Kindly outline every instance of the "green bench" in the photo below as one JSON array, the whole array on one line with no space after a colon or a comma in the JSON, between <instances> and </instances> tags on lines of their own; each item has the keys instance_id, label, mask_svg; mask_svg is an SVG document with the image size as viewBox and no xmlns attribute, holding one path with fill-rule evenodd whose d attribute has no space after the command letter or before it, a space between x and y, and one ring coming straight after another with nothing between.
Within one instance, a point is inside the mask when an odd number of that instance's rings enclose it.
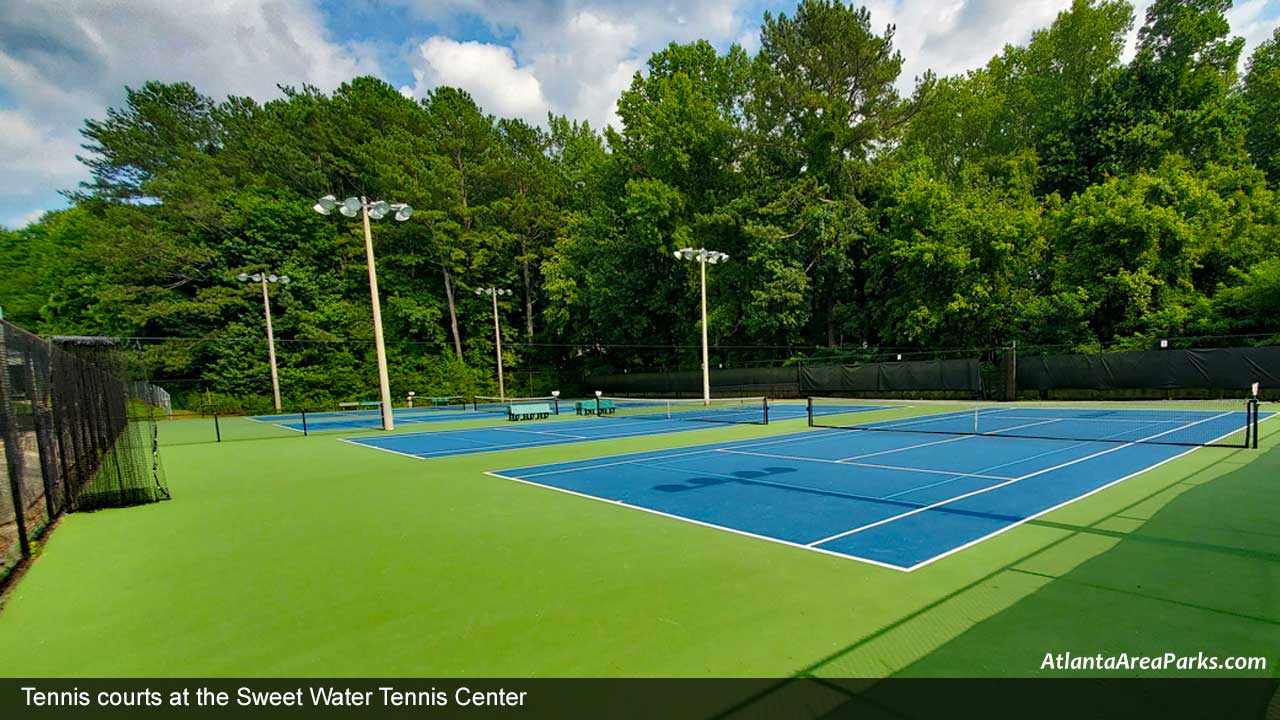
<instances>
[{"instance_id":1,"label":"green bench","mask_svg":"<svg viewBox=\"0 0 1280 720\"><path fill-rule=\"evenodd\" d=\"M338 410L343 411L372 409L380 409L381 405L381 401L359 401L357 402L342 402L338 403Z\"/></svg>"},{"instance_id":2,"label":"green bench","mask_svg":"<svg viewBox=\"0 0 1280 720\"><path fill-rule=\"evenodd\" d=\"M597 400L589 400L575 401L575 414L580 415L613 414L616 410L616 406L614 400L601 398Z\"/></svg>"},{"instance_id":3,"label":"green bench","mask_svg":"<svg viewBox=\"0 0 1280 720\"><path fill-rule=\"evenodd\" d=\"M542 403L513 404L508 406L507 420L512 421L538 419L547 419L552 413L552 409L549 403Z\"/></svg>"},{"instance_id":4,"label":"green bench","mask_svg":"<svg viewBox=\"0 0 1280 720\"><path fill-rule=\"evenodd\" d=\"M458 402L457 403L458 398L452 397L433 397L429 399L432 406L445 406L457 404L463 404Z\"/></svg>"}]
</instances>

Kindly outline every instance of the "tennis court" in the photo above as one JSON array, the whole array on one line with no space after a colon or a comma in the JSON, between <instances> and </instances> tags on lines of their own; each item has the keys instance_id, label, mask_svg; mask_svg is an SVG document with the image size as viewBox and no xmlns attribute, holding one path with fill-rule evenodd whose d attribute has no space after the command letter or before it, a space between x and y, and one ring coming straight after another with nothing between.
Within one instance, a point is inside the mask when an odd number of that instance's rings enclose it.
<instances>
[{"instance_id":1,"label":"tennis court","mask_svg":"<svg viewBox=\"0 0 1280 720\"><path fill-rule=\"evenodd\" d=\"M913 570L1050 511L1195 450L1172 443L1210 444L1248 428L1248 412L1192 410L1059 410L1055 418L1048 408L1018 408L999 418L981 421L1002 424L981 434L967 424L984 413L966 410L861 425L879 432L832 427L776 437L503 470L489 474L559 490L751 536L902 570ZM1065 433L1094 439L1054 439L1016 434L1048 433L1055 424Z\"/></svg>"},{"instance_id":2,"label":"tennis court","mask_svg":"<svg viewBox=\"0 0 1280 720\"><path fill-rule=\"evenodd\" d=\"M700 401L615 399L617 410L613 413L579 419L565 419L552 422L530 422L508 423L501 426L399 434L388 436L343 438L344 441L402 455L425 459L625 438L705 430L726 424L763 424L767 418L772 421L804 419L807 407L799 404L776 404L765 407L763 398L716 399L708 409ZM845 409L849 414L887 409L887 405L850 406ZM562 412L574 405L562 402Z\"/></svg>"}]
</instances>

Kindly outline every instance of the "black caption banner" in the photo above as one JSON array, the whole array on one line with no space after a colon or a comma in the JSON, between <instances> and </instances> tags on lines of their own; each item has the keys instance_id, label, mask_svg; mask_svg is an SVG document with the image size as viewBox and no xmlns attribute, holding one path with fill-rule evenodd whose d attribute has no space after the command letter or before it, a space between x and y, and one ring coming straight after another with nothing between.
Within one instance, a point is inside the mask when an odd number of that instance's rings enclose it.
<instances>
[{"instance_id":1,"label":"black caption banner","mask_svg":"<svg viewBox=\"0 0 1280 720\"><path fill-rule=\"evenodd\" d=\"M846 718L898 720L917 718L1155 718L1267 719L1280 716L1280 680L1142 680L1126 679L1080 680L834 679L805 678L784 680L738 680L372 679L218 679L82 679L0 680L0 718L143 717L236 717L248 714L265 717L456 718L710 718L732 720L760 718Z\"/></svg>"}]
</instances>

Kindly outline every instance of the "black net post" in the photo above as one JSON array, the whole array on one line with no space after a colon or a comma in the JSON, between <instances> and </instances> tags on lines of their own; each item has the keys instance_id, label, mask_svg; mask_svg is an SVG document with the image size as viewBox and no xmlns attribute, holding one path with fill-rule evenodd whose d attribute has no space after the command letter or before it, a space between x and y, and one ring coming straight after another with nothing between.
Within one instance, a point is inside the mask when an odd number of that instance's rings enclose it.
<instances>
[{"instance_id":1,"label":"black net post","mask_svg":"<svg viewBox=\"0 0 1280 720\"><path fill-rule=\"evenodd\" d=\"M300 411L301 417L302 429L304 437L308 436L308 430L307 426L306 411L304 407Z\"/></svg>"},{"instance_id":2,"label":"black net post","mask_svg":"<svg viewBox=\"0 0 1280 720\"><path fill-rule=\"evenodd\" d=\"M1254 398L1251 402L1252 410L1252 419L1251 423L1252 435L1252 449L1258 449L1260 425L1260 403L1258 399Z\"/></svg>"},{"instance_id":3,"label":"black net post","mask_svg":"<svg viewBox=\"0 0 1280 720\"><path fill-rule=\"evenodd\" d=\"M806 412L808 424L809 427L814 427L814 416L813 399L811 396L806 399Z\"/></svg>"},{"instance_id":4,"label":"black net post","mask_svg":"<svg viewBox=\"0 0 1280 720\"><path fill-rule=\"evenodd\" d=\"M221 438L219 422L217 410L215 409L213 412L213 417L215 430L215 434L216 442L222 442Z\"/></svg>"},{"instance_id":5,"label":"black net post","mask_svg":"<svg viewBox=\"0 0 1280 720\"><path fill-rule=\"evenodd\" d=\"M767 397L762 399L763 407L763 423L761 424L768 425L769 423L769 405Z\"/></svg>"}]
</instances>

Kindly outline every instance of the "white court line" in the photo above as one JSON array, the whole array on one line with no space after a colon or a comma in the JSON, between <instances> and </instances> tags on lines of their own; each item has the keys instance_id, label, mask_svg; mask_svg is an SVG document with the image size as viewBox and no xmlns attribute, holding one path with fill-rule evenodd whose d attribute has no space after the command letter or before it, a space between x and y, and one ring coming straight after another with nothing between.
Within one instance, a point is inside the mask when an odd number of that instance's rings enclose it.
<instances>
[{"instance_id":1,"label":"white court line","mask_svg":"<svg viewBox=\"0 0 1280 720\"><path fill-rule=\"evenodd\" d=\"M377 450L418 460L420 457L399 451L360 442L356 439L346 438L337 438L337 440L364 448Z\"/></svg>"},{"instance_id":2,"label":"white court line","mask_svg":"<svg viewBox=\"0 0 1280 720\"><path fill-rule=\"evenodd\" d=\"M937 561L961 551L1006 532L1041 516L1089 496L1129 479L1157 468L1168 463L1202 449L1198 447L1191 447L1186 451L1151 465L1118 479L1078 496L1072 497L1065 501L1036 513L1025 518L1005 526L974 540L933 556L926 560L918 562L914 565L908 566L895 565L885 562L849 553L826 550L821 547L815 547L810 544L802 544L781 539L748 532L739 529L726 527L712 523L706 523L679 515L675 515L637 505L628 505L628 503L592 495L588 493L573 491L569 489L536 482L520 478L515 478L492 471L486 471L485 475L491 475L495 478L500 478L526 484L529 486L547 489L579 497L583 497L600 502L606 502L610 505L615 505L625 507L629 509L647 512L651 515L655 515L674 520L678 520L702 527L715 529L745 537L753 538L786 546L799 548L814 552L819 552L832 557L839 557L843 560L852 560L870 565L875 565L879 568L901 571L901 573L909 573ZM661 457L647 456L621 462L613 462L607 465L615 465L644 460L664 459ZM834 430L830 433L823 433L821 437L838 437L846 430ZM698 455L709 450L685 452L681 454L663 456L666 457L674 457L678 455ZM1230 436L1239 430L1232 430L1219 438L1215 438L1215 442L1222 438ZM1118 451L1120 447L1127 447L1139 444L1135 442L1119 446L1114 449ZM1280 416L1280 412L1273 415L1268 415L1266 420ZM772 445L773 441L768 443L759 443L759 445ZM594 465L593 468L598 468L603 465ZM796 439L800 432L791 438ZM619 456L632 455L636 454L622 454ZM1088 445L1083 442L1078 445ZM553 474L551 473L538 473L542 474Z\"/></svg>"},{"instance_id":3,"label":"white court line","mask_svg":"<svg viewBox=\"0 0 1280 720\"><path fill-rule=\"evenodd\" d=\"M1000 528L988 534L929 558L905 569L910 572L970 547L1046 514L1099 492L1119 483L1145 473L1201 449L1206 446L1196 446L1178 454L1082 494L1068 499L1056 505L1033 514L1016 522ZM1234 430L1210 441L1216 442L1239 431Z\"/></svg>"},{"instance_id":4,"label":"white court line","mask_svg":"<svg viewBox=\"0 0 1280 720\"><path fill-rule=\"evenodd\" d=\"M820 553L837 558L864 563L901 572L911 572L1005 532L1034 519L1185 456L1202 448L1192 447L1179 454L1148 466L1128 475L1000 528L986 535L910 566L906 567L847 553L841 553L806 544L802 544L732 528L602 497L489 471L487 475L627 508L638 510L655 515L773 543ZM823 438L841 436L846 430L837 430L817 436ZM662 458L649 456L607 465ZM667 456L699 454L710 450L702 450ZM1218 441L1239 431L1234 430L1214 440ZM1118 446L1114 449L1136 445L1138 441ZM1280 412L1264 418L1280 417ZM625 453L618 456L632 455L637 453ZM798 439L796 434L790 439ZM1161 433L1150 437L1158 437Z\"/></svg>"},{"instance_id":5,"label":"white court line","mask_svg":"<svg viewBox=\"0 0 1280 720\"><path fill-rule=\"evenodd\" d=\"M468 438L452 438L476 443L482 446L491 445L487 450L431 450L416 454L411 454L389 450L373 445L365 444L362 440L393 436L371 436L367 438L339 438L345 441L371 448L380 449L421 460L432 460L467 455L486 454L511 450L528 449L608 440L664 434L671 434L709 429L697 426L690 426L688 430L674 431L670 433L632 432L615 433L592 436L583 436L577 440L575 436L559 435L571 441L552 443L536 441L498 445L482 441L472 441ZM429 431L396 435L395 438L429 435L442 436L496 429L514 431L514 429L486 427L484 428L469 428L451 431ZM640 423L631 423L624 427L633 427ZM634 451L620 455L637 454Z\"/></svg>"},{"instance_id":6,"label":"white court line","mask_svg":"<svg viewBox=\"0 0 1280 720\"><path fill-rule=\"evenodd\" d=\"M976 477L985 479L1004 480L1015 479L1008 476L998 476L952 471L880 464L806 457L742 451L730 448L718 448L715 452L748 456L761 457L804 462L809 462L871 468L944 475L952 477Z\"/></svg>"},{"instance_id":7,"label":"white court line","mask_svg":"<svg viewBox=\"0 0 1280 720\"><path fill-rule=\"evenodd\" d=\"M664 460L672 458L689 456L714 452L720 449L724 445L732 443L747 442L747 444L733 446L736 447L758 447L794 441L800 439L815 439L843 436L844 430L835 430L815 437L807 432L785 436L758 443L747 441L726 441L709 445L691 446L698 449L671 453L664 455L652 455L653 451L629 452L603 456L594 459L604 459L610 457L625 457L643 455L643 456L597 464L552 470L524 475L524 477L534 477L596 469L651 460ZM576 461L569 461L569 463L553 463L550 465L560 465L569 464Z\"/></svg>"},{"instance_id":8,"label":"white court line","mask_svg":"<svg viewBox=\"0 0 1280 720\"><path fill-rule=\"evenodd\" d=\"M583 439L589 436L576 435L563 432L556 432L548 430L543 431L512 427L495 427L486 429L502 432L517 434L524 434L545 435L570 438Z\"/></svg>"},{"instance_id":9,"label":"white court line","mask_svg":"<svg viewBox=\"0 0 1280 720\"><path fill-rule=\"evenodd\" d=\"M946 443L956 442L962 440L972 439L978 436L970 435L960 435L960 436L939 440L933 440L903 447L877 451L843 458L838 458L843 461L857 460L876 456L884 454L888 454Z\"/></svg>"},{"instance_id":10,"label":"white court line","mask_svg":"<svg viewBox=\"0 0 1280 720\"><path fill-rule=\"evenodd\" d=\"M1070 461L1021 476L1010 480L944 500L882 520L866 524L812 543L813 546L843 538L858 533L923 512L1007 486L1049 472L1115 452L1155 438L1230 414L1229 412L1198 421L1188 425L1159 433Z\"/></svg>"},{"instance_id":11,"label":"white court line","mask_svg":"<svg viewBox=\"0 0 1280 720\"><path fill-rule=\"evenodd\" d=\"M543 489L547 489L596 501L639 511L708 528L719 530L759 540L820 553L841 559L858 561L901 572L906 572L907 568L866 558L835 552L769 536L757 534L742 530L669 513L637 505L633 505L620 500L615 500L550 485L534 482L521 478L504 475L488 470L485 475L520 483Z\"/></svg>"}]
</instances>

